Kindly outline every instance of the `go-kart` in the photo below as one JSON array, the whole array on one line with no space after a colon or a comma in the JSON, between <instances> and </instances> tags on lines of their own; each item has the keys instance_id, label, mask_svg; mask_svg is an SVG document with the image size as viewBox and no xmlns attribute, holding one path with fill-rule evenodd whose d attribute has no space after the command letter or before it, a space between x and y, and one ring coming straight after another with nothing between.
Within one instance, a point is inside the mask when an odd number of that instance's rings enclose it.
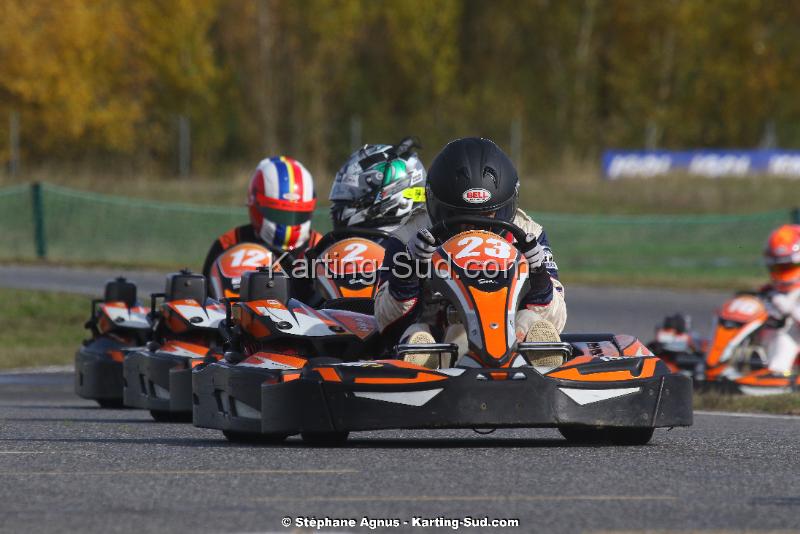
<instances>
[{"instance_id":1,"label":"go-kart","mask_svg":"<svg viewBox=\"0 0 800 534\"><path fill-rule=\"evenodd\" d=\"M75 356L75 392L81 397L95 400L103 407L121 407L123 399L123 366L124 352L134 347L144 345L150 338L152 326L146 310L137 299L137 289L135 284L123 278L117 278L106 283L103 298L91 300L91 317L84 326L91 331L92 337L82 343Z\"/></svg>"},{"instance_id":2,"label":"go-kart","mask_svg":"<svg viewBox=\"0 0 800 534\"><path fill-rule=\"evenodd\" d=\"M228 421L248 421L237 428L269 440L280 440L297 433L310 440L343 440L353 430L530 427L557 427L569 441L646 444L656 428L692 425L692 379L673 372L634 337L609 334L564 335L560 342L517 342L514 316L529 279L529 267L523 256L528 239L523 230L510 223L482 217L456 217L437 224L430 230L437 239L446 238L433 256L429 287L449 302L467 331L468 351L462 355L457 344L396 345L392 359L365 361L297 360L292 362L263 359L274 371L268 381L261 375L253 381L260 394L247 399L235 398L234 388L215 388L215 379L195 380L195 392L207 400L208 406L195 406L195 425L212 426L204 414L229 413ZM451 354L455 367L432 369L401 360L408 353ZM567 361L555 368L531 366L529 355L562 353ZM500 236L496 229L514 236L516 246ZM197 379L221 364L214 364L194 374ZM447 239L452 230L466 227L485 229L466 229ZM342 356L341 352L327 352L327 356ZM245 418L239 408L246 404Z\"/></svg>"},{"instance_id":3,"label":"go-kart","mask_svg":"<svg viewBox=\"0 0 800 534\"><path fill-rule=\"evenodd\" d=\"M663 360L672 371L681 373L692 378L696 386L705 380L705 359L709 343L696 332L692 330L691 316L683 314L675 314L666 317L656 329L655 338L647 345L651 352Z\"/></svg>"},{"instance_id":4,"label":"go-kart","mask_svg":"<svg viewBox=\"0 0 800 534\"><path fill-rule=\"evenodd\" d=\"M717 314L713 336L705 362L705 387L723 392L738 393L749 395L766 395L792 392L800 389L800 378L796 361L795 372L790 375L774 374L767 367L767 357L764 341L765 334L770 330L782 327L787 319L777 318L779 314L772 310L768 293L741 293L724 303Z\"/></svg>"},{"instance_id":5,"label":"go-kart","mask_svg":"<svg viewBox=\"0 0 800 534\"><path fill-rule=\"evenodd\" d=\"M379 230L349 228L329 233L308 255L313 265L316 286L328 300L315 309L291 297L286 273L261 270L243 274L239 299L228 299L228 317L223 324L222 331L230 349L223 360L197 369L193 372L194 408L193 422L196 426L219 429L231 440L260 439L260 394L261 383L278 381L283 371L302 369L309 361L332 356L340 360L353 360L381 352L382 344L373 315L373 296L385 249L372 240L385 238L389 235ZM316 438L309 434L306 439Z\"/></svg>"}]
</instances>

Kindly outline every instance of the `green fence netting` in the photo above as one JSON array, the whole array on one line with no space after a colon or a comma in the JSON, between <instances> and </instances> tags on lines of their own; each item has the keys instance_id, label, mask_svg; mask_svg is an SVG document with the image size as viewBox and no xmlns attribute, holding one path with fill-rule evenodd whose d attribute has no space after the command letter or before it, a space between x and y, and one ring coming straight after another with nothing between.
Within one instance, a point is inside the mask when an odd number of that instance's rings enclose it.
<instances>
[{"instance_id":1,"label":"green fence netting","mask_svg":"<svg viewBox=\"0 0 800 534\"><path fill-rule=\"evenodd\" d=\"M84 192L42 183L37 197L36 186L23 185L0 189L0 260L25 260L43 256L52 261L119 264L199 267L212 241L223 232L247 221L245 208L206 206L160 202ZM746 215L634 216L575 215L533 212L534 218L546 227L562 273L604 274L657 277L730 277L757 276L763 274L760 253L769 230L790 220L790 213L784 210ZM314 215L314 227L323 232L330 228L327 209L319 209Z\"/></svg>"}]
</instances>

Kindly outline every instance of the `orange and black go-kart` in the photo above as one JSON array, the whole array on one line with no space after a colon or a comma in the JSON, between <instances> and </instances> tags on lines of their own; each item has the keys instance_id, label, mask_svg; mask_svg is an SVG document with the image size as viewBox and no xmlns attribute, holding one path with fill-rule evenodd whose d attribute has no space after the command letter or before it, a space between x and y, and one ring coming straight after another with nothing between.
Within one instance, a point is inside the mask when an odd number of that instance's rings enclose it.
<instances>
[{"instance_id":1,"label":"orange and black go-kart","mask_svg":"<svg viewBox=\"0 0 800 534\"><path fill-rule=\"evenodd\" d=\"M311 262L316 289L325 300L344 298L374 298L377 288L377 278L385 253L382 243L390 237L389 233L380 229L353 227L348 227L334 230L326 234L306 255Z\"/></svg>"},{"instance_id":2,"label":"orange and black go-kart","mask_svg":"<svg viewBox=\"0 0 800 534\"><path fill-rule=\"evenodd\" d=\"M152 316L156 322L153 339L145 347L135 351L129 351L124 360L124 403L128 406L148 409L157 421L190 421L192 412L191 371L194 367L222 358L223 352L223 339L219 331L220 323L225 317L225 307L218 299L238 296L242 274L260 267L280 269L269 249L254 243L241 243L227 250L217 258L212 266L208 280L203 276L185 271L168 275L165 293L151 295ZM160 306L155 305L158 299L164 299Z\"/></svg>"},{"instance_id":3,"label":"orange and black go-kart","mask_svg":"<svg viewBox=\"0 0 800 534\"><path fill-rule=\"evenodd\" d=\"M705 380L705 356L708 351L709 342L692 329L691 316L684 314L676 314L665 317L661 324L657 326L654 339L646 345L651 352L661 358L673 372L681 373L692 378L696 387Z\"/></svg>"},{"instance_id":4,"label":"orange and black go-kart","mask_svg":"<svg viewBox=\"0 0 800 534\"><path fill-rule=\"evenodd\" d=\"M315 308L291 297L287 273L262 269L243 275L239 299L228 299L228 317L223 325L228 349L223 360L196 369L193 373L193 421L196 426L222 430L228 439L239 441L261 440L261 385L282 380L283 373L291 370L298 372L311 362L354 360L382 352L382 344L373 314L374 277L382 261L382 246L370 255L353 253L370 251L372 242L350 236L335 244L324 243L317 258L329 255L331 261L324 270L316 270L316 276L328 279L321 286L328 289L327 296L348 295L330 299ZM347 287L354 291L363 291L364 296L359 297L347 292ZM356 280L360 288L354 290L350 280ZM353 243L360 246L350 248Z\"/></svg>"},{"instance_id":5,"label":"orange and black go-kart","mask_svg":"<svg viewBox=\"0 0 800 534\"><path fill-rule=\"evenodd\" d=\"M219 324L225 317L225 310L222 304L208 296L207 280L204 276L184 270L167 275L165 293L152 293L150 315L154 323L153 339L143 347L127 351L123 363L124 386L123 391L124 404L129 407L147 409L157 421L189 421L191 417L191 371L193 367L205 361L222 357L222 341L218 331Z\"/></svg>"},{"instance_id":6,"label":"orange and black go-kart","mask_svg":"<svg viewBox=\"0 0 800 534\"><path fill-rule=\"evenodd\" d=\"M151 338L152 324L146 308L142 306L137 297L137 289L134 283L122 277L106 282L103 298L91 300L91 316L84 326L91 331L92 337L82 343L75 356L75 391L80 397L95 400L103 407L121 407L123 400L123 366L124 352L134 347L143 345Z\"/></svg>"},{"instance_id":7,"label":"orange and black go-kart","mask_svg":"<svg viewBox=\"0 0 800 534\"><path fill-rule=\"evenodd\" d=\"M800 353L795 363L794 372L788 375L772 373L767 367L767 356L765 348L765 340L771 330L784 327L785 321L793 319L784 318L771 306L771 292L757 292L739 293L722 305L716 316L713 334L704 363L704 388L718 391L751 395L764 395L786 393L800 390Z\"/></svg>"},{"instance_id":8,"label":"orange and black go-kart","mask_svg":"<svg viewBox=\"0 0 800 534\"><path fill-rule=\"evenodd\" d=\"M483 227L487 230L464 230L446 240L433 256L430 288L451 304L466 330L469 348L454 367L431 369L400 360L405 353L460 354L456 344L397 345L392 359L349 361L252 357L274 370L269 380L258 374L248 392L259 390L251 398L236 398L237 388L220 389L213 378L197 379L221 364L213 364L195 373L195 394L207 403L195 407L195 424L260 436L264 440L280 440L296 433L311 441L346 439L349 432L386 429L538 427L557 427L569 441L647 444L655 428L692 425L692 379L673 372L634 337L609 334L564 335L560 343L517 342L515 334L515 312L529 280L529 267L522 254L526 236L520 228L508 223L482 217L457 217L438 224L430 230L437 238L448 233L447 228ZM531 366L527 354L562 352L567 361L554 369ZM262 320L268 313L277 320L284 318L260 304L240 302L242 321ZM491 229L510 232L520 245L513 245ZM295 328L286 309L286 326L271 321L268 328ZM345 351L329 352L328 357L351 353Z\"/></svg>"}]
</instances>

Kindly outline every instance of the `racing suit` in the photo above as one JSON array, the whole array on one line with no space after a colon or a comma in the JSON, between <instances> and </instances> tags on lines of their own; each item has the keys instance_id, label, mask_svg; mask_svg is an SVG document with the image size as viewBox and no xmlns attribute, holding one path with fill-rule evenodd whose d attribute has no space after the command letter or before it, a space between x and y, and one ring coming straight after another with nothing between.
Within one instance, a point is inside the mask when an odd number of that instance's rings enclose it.
<instances>
[{"instance_id":1,"label":"racing suit","mask_svg":"<svg viewBox=\"0 0 800 534\"><path fill-rule=\"evenodd\" d=\"M772 306L781 318L785 320L782 326L765 333L764 341L767 355L768 368L772 373L790 375L800 351L800 288L785 293L775 293L772 298Z\"/></svg>"},{"instance_id":2,"label":"racing suit","mask_svg":"<svg viewBox=\"0 0 800 534\"><path fill-rule=\"evenodd\" d=\"M281 265L286 273L291 273L293 263L303 258L306 250L314 246L320 240L321 235L312 229L309 239L303 247L290 251L284 255L284 251L276 248L265 242L259 237L252 225L248 224L233 228L223 234L213 242L205 259L202 272L204 276L209 277L213 265L217 258L228 249L240 243L254 243L265 247L271 251L276 258L282 258ZM307 304L315 305L320 299L313 285L313 278L303 279L293 278L291 284L292 296Z\"/></svg>"},{"instance_id":3,"label":"racing suit","mask_svg":"<svg viewBox=\"0 0 800 534\"><path fill-rule=\"evenodd\" d=\"M399 279L393 268L396 255L404 256L410 253L406 245L419 230L433 226L426 210L422 207L411 214L406 223L394 231L393 238L386 244L386 253L375 301L375 317L381 332L391 339L407 339L415 329L438 330L430 311L424 309L420 280L414 276ZM545 249L544 271L530 277L530 291L520 299L521 305L516 315L517 337L521 337L534 322L543 318L552 323L559 332L563 330L567 317L564 289L558 278L558 272L544 229L519 208L512 222L527 233L533 234ZM445 333L445 342L455 342L460 345L462 355L465 350L465 333L462 327L460 332L451 336Z\"/></svg>"}]
</instances>

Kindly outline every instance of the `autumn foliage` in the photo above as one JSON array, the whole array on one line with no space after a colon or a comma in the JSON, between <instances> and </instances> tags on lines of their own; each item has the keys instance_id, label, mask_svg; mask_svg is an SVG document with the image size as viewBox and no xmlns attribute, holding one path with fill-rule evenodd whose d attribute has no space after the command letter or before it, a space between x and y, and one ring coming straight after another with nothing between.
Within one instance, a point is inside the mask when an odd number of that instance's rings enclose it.
<instances>
[{"instance_id":1,"label":"autumn foliage","mask_svg":"<svg viewBox=\"0 0 800 534\"><path fill-rule=\"evenodd\" d=\"M594 157L603 147L746 147L758 145L770 124L782 146L800 144L800 42L795 35L800 19L800 3L765 0L491 0L0 0L0 158L8 158L8 115L14 111L20 115L23 156L28 161L109 161L173 165L178 115L191 119L193 156L196 166L252 159L268 153L288 153L308 162L312 169L329 169L351 149L350 126L355 117L363 124L363 140L390 141L412 132L433 149L456 135L483 134L507 145L511 121L520 120L526 159L541 163L565 157Z\"/></svg>"}]
</instances>

